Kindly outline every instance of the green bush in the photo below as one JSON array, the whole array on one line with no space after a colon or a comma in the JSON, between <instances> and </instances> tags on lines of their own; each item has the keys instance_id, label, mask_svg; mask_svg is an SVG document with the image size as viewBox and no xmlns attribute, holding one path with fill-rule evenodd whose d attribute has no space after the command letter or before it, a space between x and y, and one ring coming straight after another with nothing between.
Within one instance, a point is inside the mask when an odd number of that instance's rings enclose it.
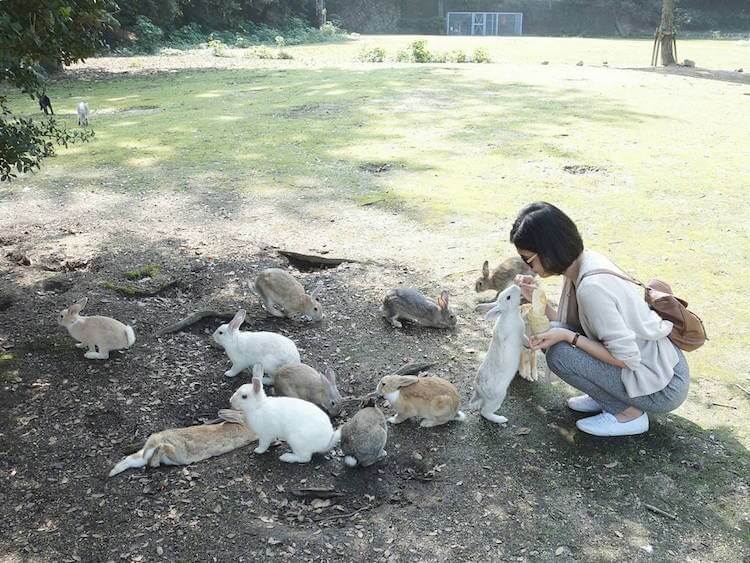
<instances>
[{"instance_id":1,"label":"green bush","mask_svg":"<svg viewBox=\"0 0 750 563\"><path fill-rule=\"evenodd\" d=\"M371 48L363 47L360 52L357 59L361 62L384 62L386 58L386 52L384 48L380 47L375 47Z\"/></svg>"},{"instance_id":2,"label":"green bush","mask_svg":"<svg viewBox=\"0 0 750 563\"><path fill-rule=\"evenodd\" d=\"M290 60L294 58L289 52L283 50L279 50L276 57L277 59L286 60Z\"/></svg>"},{"instance_id":3,"label":"green bush","mask_svg":"<svg viewBox=\"0 0 750 563\"><path fill-rule=\"evenodd\" d=\"M138 16L136 21L135 32L137 39L136 46L139 51L145 53L155 53L160 44L164 34L161 28L154 25L146 16Z\"/></svg>"},{"instance_id":4,"label":"green bush","mask_svg":"<svg viewBox=\"0 0 750 563\"><path fill-rule=\"evenodd\" d=\"M227 56L226 50L227 48L226 44L219 39L214 37L212 37L207 43L208 48L212 50L214 56L218 57L222 57Z\"/></svg>"},{"instance_id":5,"label":"green bush","mask_svg":"<svg viewBox=\"0 0 750 563\"><path fill-rule=\"evenodd\" d=\"M475 49L473 53L472 60L475 63L490 63L491 59L488 50L482 47L480 47Z\"/></svg>"},{"instance_id":6,"label":"green bush","mask_svg":"<svg viewBox=\"0 0 750 563\"><path fill-rule=\"evenodd\" d=\"M464 63L468 62L468 58L466 54L463 50L459 49L455 49L450 51L446 54L446 62L459 63Z\"/></svg>"},{"instance_id":7,"label":"green bush","mask_svg":"<svg viewBox=\"0 0 750 563\"><path fill-rule=\"evenodd\" d=\"M192 46L206 42L208 39L207 35L202 31L199 25L195 23L192 23L169 33L166 40L167 45L178 48Z\"/></svg>"},{"instance_id":8,"label":"green bush","mask_svg":"<svg viewBox=\"0 0 750 563\"><path fill-rule=\"evenodd\" d=\"M427 49L425 40L416 40L409 44L405 49L401 50L397 53L396 60L400 62L428 63L433 61L433 57L429 50Z\"/></svg>"},{"instance_id":9,"label":"green bush","mask_svg":"<svg viewBox=\"0 0 750 563\"><path fill-rule=\"evenodd\" d=\"M246 55L248 58L267 59L274 59L275 57L274 53L266 46L258 46L248 49Z\"/></svg>"}]
</instances>

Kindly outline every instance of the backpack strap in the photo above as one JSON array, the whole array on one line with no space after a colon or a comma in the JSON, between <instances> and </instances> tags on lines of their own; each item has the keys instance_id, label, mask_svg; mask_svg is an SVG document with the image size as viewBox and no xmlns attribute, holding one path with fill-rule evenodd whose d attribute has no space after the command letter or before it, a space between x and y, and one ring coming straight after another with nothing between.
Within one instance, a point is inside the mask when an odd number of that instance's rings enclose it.
<instances>
[{"instance_id":1,"label":"backpack strap","mask_svg":"<svg viewBox=\"0 0 750 563\"><path fill-rule=\"evenodd\" d=\"M647 289L645 285L641 282L627 275L616 272L612 270L606 269L596 269L588 271L581 276L581 280L591 275L605 274L609 274L630 282L646 289Z\"/></svg>"}]
</instances>

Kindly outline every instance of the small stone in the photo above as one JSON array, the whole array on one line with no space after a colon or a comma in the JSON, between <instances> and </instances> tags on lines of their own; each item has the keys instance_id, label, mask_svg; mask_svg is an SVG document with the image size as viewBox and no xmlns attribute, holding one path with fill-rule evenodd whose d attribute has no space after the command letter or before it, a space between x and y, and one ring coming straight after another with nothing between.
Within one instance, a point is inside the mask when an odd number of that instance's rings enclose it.
<instances>
[{"instance_id":1,"label":"small stone","mask_svg":"<svg viewBox=\"0 0 750 563\"><path fill-rule=\"evenodd\" d=\"M157 554L157 555L162 556L164 552L163 548L161 546L157 546L156 550Z\"/></svg>"}]
</instances>

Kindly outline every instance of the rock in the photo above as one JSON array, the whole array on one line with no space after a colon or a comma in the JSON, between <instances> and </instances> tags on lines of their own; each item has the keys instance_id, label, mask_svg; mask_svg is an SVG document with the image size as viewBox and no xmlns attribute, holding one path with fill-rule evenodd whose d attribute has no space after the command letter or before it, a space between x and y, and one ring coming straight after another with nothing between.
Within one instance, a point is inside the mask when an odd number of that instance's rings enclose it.
<instances>
[{"instance_id":1,"label":"rock","mask_svg":"<svg viewBox=\"0 0 750 563\"><path fill-rule=\"evenodd\" d=\"M744 69L743 68L739 68L734 71L738 73L743 73L744 71Z\"/></svg>"},{"instance_id":2,"label":"rock","mask_svg":"<svg viewBox=\"0 0 750 563\"><path fill-rule=\"evenodd\" d=\"M695 68L696 64L695 61L688 59L684 59L683 64L683 66L690 68Z\"/></svg>"},{"instance_id":3,"label":"rock","mask_svg":"<svg viewBox=\"0 0 750 563\"><path fill-rule=\"evenodd\" d=\"M578 61L580 62L576 63L576 66L584 66L584 62L582 61Z\"/></svg>"},{"instance_id":4,"label":"rock","mask_svg":"<svg viewBox=\"0 0 750 563\"><path fill-rule=\"evenodd\" d=\"M543 61L542 60L541 65L545 65L545 66L549 64L549 61Z\"/></svg>"}]
</instances>

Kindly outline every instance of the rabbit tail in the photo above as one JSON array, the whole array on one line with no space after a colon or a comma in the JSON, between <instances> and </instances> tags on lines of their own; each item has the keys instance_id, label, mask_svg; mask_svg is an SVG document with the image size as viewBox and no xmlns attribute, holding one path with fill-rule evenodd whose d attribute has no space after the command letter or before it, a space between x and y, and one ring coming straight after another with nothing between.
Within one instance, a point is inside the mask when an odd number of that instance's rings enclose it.
<instances>
[{"instance_id":1,"label":"rabbit tail","mask_svg":"<svg viewBox=\"0 0 750 563\"><path fill-rule=\"evenodd\" d=\"M358 461L355 457L351 456L345 456L344 459L344 464L349 467L354 467L358 465Z\"/></svg>"},{"instance_id":2,"label":"rabbit tail","mask_svg":"<svg viewBox=\"0 0 750 563\"><path fill-rule=\"evenodd\" d=\"M136 339L134 331L131 326L127 325L125 329L127 341L127 346L128 348L132 346L135 342Z\"/></svg>"},{"instance_id":3,"label":"rabbit tail","mask_svg":"<svg viewBox=\"0 0 750 563\"><path fill-rule=\"evenodd\" d=\"M466 420L466 416L465 413L459 410L458 410L456 415L453 420L459 421L463 421Z\"/></svg>"}]
</instances>

